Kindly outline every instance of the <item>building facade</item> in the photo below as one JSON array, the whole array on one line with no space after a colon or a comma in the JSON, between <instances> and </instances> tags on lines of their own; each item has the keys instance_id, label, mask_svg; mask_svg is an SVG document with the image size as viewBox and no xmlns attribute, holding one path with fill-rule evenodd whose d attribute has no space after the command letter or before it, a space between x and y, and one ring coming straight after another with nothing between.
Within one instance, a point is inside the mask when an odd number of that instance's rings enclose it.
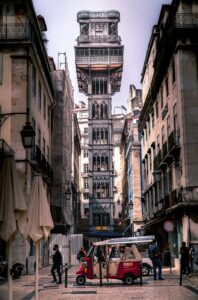
<instances>
[{"instance_id":1,"label":"building facade","mask_svg":"<svg viewBox=\"0 0 198 300\"><path fill-rule=\"evenodd\" d=\"M173 257L178 258L178 251L182 241L196 243L197 239L198 219L196 211L198 203L198 179L197 172L198 162L197 109L198 87L197 80L198 76L197 69L198 54L197 47L197 16L198 6L197 1L180 1L173 0L171 5L163 5L158 22L153 28L142 73L142 80L143 108L141 113L139 126L142 138L142 156L144 180L144 192L145 208L144 219L146 223L144 227L146 232L154 233L164 249L170 248Z\"/></svg>"},{"instance_id":2,"label":"building facade","mask_svg":"<svg viewBox=\"0 0 198 300\"><path fill-rule=\"evenodd\" d=\"M72 197L67 200L66 196L66 192L69 187L70 192L72 188L72 151L74 150L72 145L73 137L73 110L74 106L73 89L68 70L67 64L65 64L65 70L57 70L53 72L53 76L55 85L55 100L56 104L53 111L53 120L52 143L52 147L53 151L52 156L52 165L54 172L54 180L52 190L52 214L55 226L53 232L58 234L63 233L65 234L69 232L73 233L74 229L74 215Z\"/></svg>"},{"instance_id":3,"label":"building facade","mask_svg":"<svg viewBox=\"0 0 198 300\"><path fill-rule=\"evenodd\" d=\"M123 192L122 215L122 219L127 225L124 234L129 235L139 235L141 227L143 223L142 189L141 159L141 146L139 133L138 128L138 122L141 111L142 105L142 99L141 90L137 89L134 85L130 85L129 91L128 104L127 109L128 113L126 117L122 132L122 140L120 149L122 154L123 166L122 186Z\"/></svg>"},{"instance_id":4,"label":"building facade","mask_svg":"<svg viewBox=\"0 0 198 300\"><path fill-rule=\"evenodd\" d=\"M6 144L13 150L17 168L26 199L30 194L33 177L36 174L42 174L49 202L51 201L52 170L51 165L51 113L54 103L50 64L49 64L43 32L47 30L44 19L40 16L36 16L32 1L16 1L0 1L0 106L0 112L1 116L0 121L0 149L6 150ZM34 249L33 244L30 240L30 245L19 236L17 236L13 245L13 259L28 266L28 264L34 254ZM26 121L31 122L34 128L35 134L35 144L32 149L24 149L20 137L20 133ZM40 258L40 264L46 264L48 260L47 251L48 246L43 240ZM4 255L5 245L1 240L1 254ZM7 152L1 151L1 154ZM8 115L12 112L12 116Z\"/></svg>"},{"instance_id":5,"label":"building facade","mask_svg":"<svg viewBox=\"0 0 198 300\"><path fill-rule=\"evenodd\" d=\"M121 46L121 41L118 35L118 23L120 19L119 12L112 10L113 11L100 12L80 11L77 16L80 27L80 35L77 40L77 45L75 48L77 77L80 92L82 92L88 96L88 120L89 142L89 164L88 168L89 180L89 229L96 235L104 232L111 234L114 228L113 211L113 176L112 153L112 120L111 115L112 106L111 99L112 95L120 89L123 60L123 46Z\"/></svg>"}]
</instances>

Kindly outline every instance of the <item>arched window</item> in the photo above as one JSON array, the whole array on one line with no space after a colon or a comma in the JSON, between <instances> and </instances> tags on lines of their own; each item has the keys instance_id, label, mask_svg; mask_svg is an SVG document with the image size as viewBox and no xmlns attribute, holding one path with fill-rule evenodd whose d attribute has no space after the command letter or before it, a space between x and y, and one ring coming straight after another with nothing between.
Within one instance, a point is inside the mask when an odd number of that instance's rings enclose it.
<instances>
[{"instance_id":1,"label":"arched window","mask_svg":"<svg viewBox=\"0 0 198 300\"><path fill-rule=\"evenodd\" d=\"M92 118L95 118L95 106L96 105L92 104Z\"/></svg>"},{"instance_id":2,"label":"arched window","mask_svg":"<svg viewBox=\"0 0 198 300\"><path fill-rule=\"evenodd\" d=\"M103 111L103 104L101 104L100 107L100 118L103 119L104 118Z\"/></svg>"},{"instance_id":3,"label":"arched window","mask_svg":"<svg viewBox=\"0 0 198 300\"><path fill-rule=\"evenodd\" d=\"M108 118L108 107L106 103L105 106L105 118Z\"/></svg>"}]
</instances>

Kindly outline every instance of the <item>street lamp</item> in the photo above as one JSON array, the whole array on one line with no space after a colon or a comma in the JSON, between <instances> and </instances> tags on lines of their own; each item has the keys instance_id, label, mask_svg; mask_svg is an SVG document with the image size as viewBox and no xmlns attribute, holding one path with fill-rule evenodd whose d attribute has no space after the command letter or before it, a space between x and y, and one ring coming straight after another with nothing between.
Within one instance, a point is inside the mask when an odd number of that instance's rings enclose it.
<instances>
[{"instance_id":1,"label":"street lamp","mask_svg":"<svg viewBox=\"0 0 198 300\"><path fill-rule=\"evenodd\" d=\"M67 187L65 194L66 200L69 201L71 197L71 191L69 187Z\"/></svg>"},{"instance_id":2,"label":"street lamp","mask_svg":"<svg viewBox=\"0 0 198 300\"><path fill-rule=\"evenodd\" d=\"M21 131L21 135L22 141L24 148L31 148L34 144L35 131L34 130L30 122L27 121L25 125ZM8 117L16 115L28 115L29 113L29 111L25 112L16 112L0 114L0 127L2 126L5 121L6 121Z\"/></svg>"},{"instance_id":3,"label":"street lamp","mask_svg":"<svg viewBox=\"0 0 198 300\"><path fill-rule=\"evenodd\" d=\"M35 131L34 130L30 122L26 122L25 126L23 128L20 133L21 135L22 141L24 148L31 148L34 144Z\"/></svg>"}]
</instances>

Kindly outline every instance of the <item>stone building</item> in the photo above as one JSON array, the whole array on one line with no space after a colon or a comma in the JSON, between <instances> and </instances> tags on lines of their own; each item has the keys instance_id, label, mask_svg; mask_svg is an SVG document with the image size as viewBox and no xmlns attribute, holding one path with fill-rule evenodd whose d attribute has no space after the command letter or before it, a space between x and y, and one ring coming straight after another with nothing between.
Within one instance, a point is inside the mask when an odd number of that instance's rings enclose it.
<instances>
[{"instance_id":1,"label":"stone building","mask_svg":"<svg viewBox=\"0 0 198 300\"><path fill-rule=\"evenodd\" d=\"M53 93L53 87L50 66L48 59L44 37L44 32L47 30L45 22L42 16L36 16L32 1L17 1L15 0L5 1L0 0L0 114L0 151L6 144L13 150L17 168L26 199L28 199L34 174L38 173L42 174L49 202L50 203L51 198L52 170L50 165L51 161L51 112L54 104ZM30 240L30 245L19 236L16 237L13 247L13 258L14 260L28 265L34 253L34 246ZM20 137L20 133L26 121L31 122L35 131L35 144L32 149L24 149ZM47 251L47 245L43 240L41 248L40 263L46 264L48 260ZM4 254L5 244L0 240L1 255Z\"/></svg>"},{"instance_id":2,"label":"stone building","mask_svg":"<svg viewBox=\"0 0 198 300\"><path fill-rule=\"evenodd\" d=\"M123 196L122 211L122 222L128 223L128 228L127 225L124 234L133 235L138 235L140 231L141 225L143 224L143 220L142 213L143 215L142 204L142 191L141 156L141 146L139 134L138 129L138 122L142 107L142 103L141 90L137 89L134 85L130 85L129 91L128 104L127 108L128 113L126 117L122 132L121 146L120 148L123 162L122 166L123 170L122 175L122 192Z\"/></svg>"},{"instance_id":3,"label":"stone building","mask_svg":"<svg viewBox=\"0 0 198 300\"><path fill-rule=\"evenodd\" d=\"M82 92L88 96L88 120L89 142L89 164L88 168L89 182L89 228L93 236L111 236L114 228L113 207L113 175L112 152L112 111L111 96L120 89L123 60L123 46L121 46L121 40L118 34L118 23L120 19L120 15L118 11L110 10L112 11L100 12L80 11L77 16L80 27L80 35L77 40L77 45L75 49L77 78L80 92Z\"/></svg>"},{"instance_id":4,"label":"stone building","mask_svg":"<svg viewBox=\"0 0 198 300\"><path fill-rule=\"evenodd\" d=\"M54 180L52 190L52 213L55 226L54 230L51 232L59 234L61 233L65 234L69 232L73 233L74 229L74 215L72 197L67 200L66 195L67 188L71 193L72 185L72 155L73 147L72 143L73 139L73 110L74 106L73 89L69 74L68 68L66 62L64 70L56 70L53 74L55 86L55 100L56 104L53 111L53 120L52 143L52 147L53 151L52 156L52 165L54 173Z\"/></svg>"},{"instance_id":5,"label":"stone building","mask_svg":"<svg viewBox=\"0 0 198 300\"><path fill-rule=\"evenodd\" d=\"M198 237L198 217L196 212L198 204L198 177L197 173L198 163L198 137L197 132L198 86L197 82L198 74L198 53L197 49L198 35L198 21L197 17L198 7L197 1L185 1L173 0L171 5L163 5L161 11L158 22L153 28L142 73L142 92L143 108L141 113L139 126L142 138L142 163L143 161L145 211L144 216L145 224L144 228L146 233L154 233L165 250L170 247L172 256L178 259L178 251L182 241L197 243Z\"/></svg>"}]
</instances>

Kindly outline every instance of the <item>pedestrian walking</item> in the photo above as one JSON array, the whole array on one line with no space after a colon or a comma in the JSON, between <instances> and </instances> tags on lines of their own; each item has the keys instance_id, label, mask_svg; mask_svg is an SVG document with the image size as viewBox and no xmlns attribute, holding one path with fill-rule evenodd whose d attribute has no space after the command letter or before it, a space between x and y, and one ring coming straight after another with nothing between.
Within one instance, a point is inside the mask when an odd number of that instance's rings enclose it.
<instances>
[{"instance_id":1,"label":"pedestrian walking","mask_svg":"<svg viewBox=\"0 0 198 300\"><path fill-rule=\"evenodd\" d=\"M84 248L85 247L81 247L77 255L77 259L80 261L78 262L83 261L84 257L86 257L86 252Z\"/></svg>"},{"instance_id":2,"label":"pedestrian walking","mask_svg":"<svg viewBox=\"0 0 198 300\"><path fill-rule=\"evenodd\" d=\"M190 271L189 262L190 264L189 257L189 250L187 246L186 247L186 242L182 242L182 247L180 248L181 262L181 267L182 275L183 273L186 277L186 275L189 275L190 278Z\"/></svg>"},{"instance_id":3,"label":"pedestrian walking","mask_svg":"<svg viewBox=\"0 0 198 300\"><path fill-rule=\"evenodd\" d=\"M51 271L52 277L53 275L53 281L51 282L56 282L57 284L61 284L62 282L62 278L60 268L62 264L62 256L59 250L59 247L56 243L53 248L53 250L56 252L52 255L53 261L53 265ZM55 269L56 270L59 278L59 280L57 281L55 273Z\"/></svg>"},{"instance_id":4,"label":"pedestrian walking","mask_svg":"<svg viewBox=\"0 0 198 300\"><path fill-rule=\"evenodd\" d=\"M149 250L148 248L149 254L149 258L151 259L153 267L153 272L154 280L158 279L159 280L164 280L164 278L162 278L162 265L161 260L162 256L157 245L157 242L155 238L149 246ZM158 273L157 275L157 271L158 269Z\"/></svg>"}]
</instances>

